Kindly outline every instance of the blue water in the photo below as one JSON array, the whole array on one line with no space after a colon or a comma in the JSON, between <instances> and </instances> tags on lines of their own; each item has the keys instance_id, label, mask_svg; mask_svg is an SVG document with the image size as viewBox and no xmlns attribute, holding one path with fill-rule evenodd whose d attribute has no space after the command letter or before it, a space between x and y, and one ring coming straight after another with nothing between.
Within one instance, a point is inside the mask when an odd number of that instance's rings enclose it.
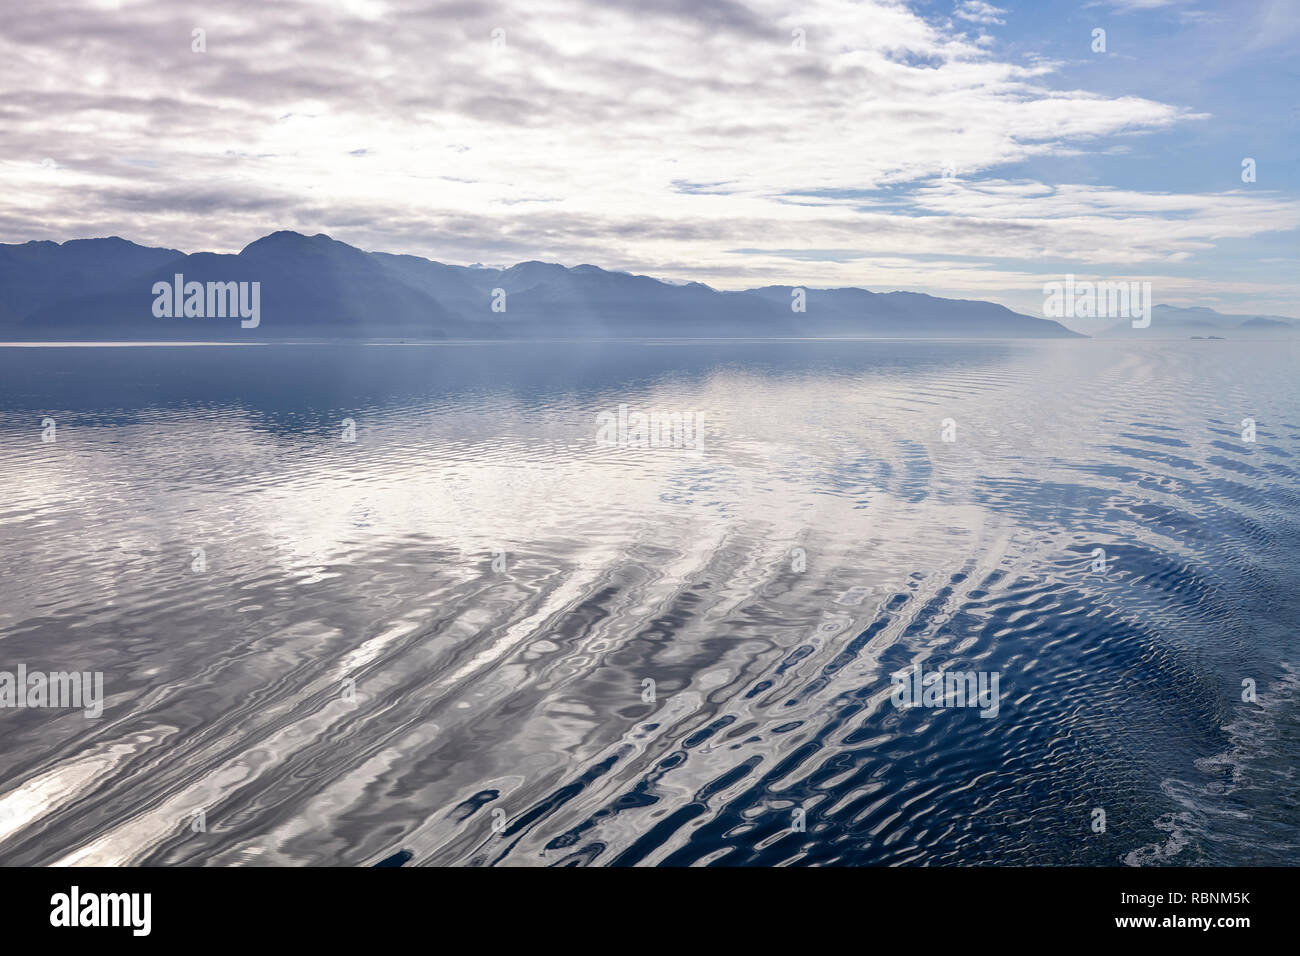
<instances>
[{"instance_id":1,"label":"blue water","mask_svg":"<svg viewBox=\"0 0 1300 956\"><path fill-rule=\"evenodd\" d=\"M1223 341L811 342L68 348L0 348L0 668L102 671L106 698L101 718L70 709L0 709L0 863L470 865L1290 864L1297 848L1300 388L1294 344ZM890 674L914 667L999 675L998 709L897 707ZM597 417L620 407L696 415L704 447L612 447L597 440Z\"/></svg>"}]
</instances>

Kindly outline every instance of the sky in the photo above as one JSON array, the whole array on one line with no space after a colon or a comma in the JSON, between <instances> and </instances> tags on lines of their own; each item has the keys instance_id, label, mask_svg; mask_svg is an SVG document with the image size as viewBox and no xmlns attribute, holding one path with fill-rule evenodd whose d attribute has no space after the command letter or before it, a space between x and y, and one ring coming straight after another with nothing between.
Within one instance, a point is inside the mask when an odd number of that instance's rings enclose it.
<instances>
[{"instance_id":1,"label":"sky","mask_svg":"<svg viewBox=\"0 0 1300 956\"><path fill-rule=\"evenodd\" d=\"M1295 0L1097 0L1093 2L761 0L541 0L501 2L79 0L41 0L0 18L0 242L114 236L189 251L233 252L277 228L326 234L361 248L497 266L528 260L580 263L733 289L772 284L916 291L999 302L1041 316L1044 283L1065 277L1151 282L1156 303L1300 317L1300 3ZM1243 160L1254 159L1255 182L1243 182Z\"/></svg>"}]
</instances>

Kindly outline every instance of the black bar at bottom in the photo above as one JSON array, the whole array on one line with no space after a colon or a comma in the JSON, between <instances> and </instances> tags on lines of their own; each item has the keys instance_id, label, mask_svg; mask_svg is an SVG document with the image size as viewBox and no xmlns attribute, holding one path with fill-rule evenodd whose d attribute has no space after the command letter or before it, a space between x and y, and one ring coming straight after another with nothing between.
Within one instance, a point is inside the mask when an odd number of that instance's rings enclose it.
<instances>
[{"instance_id":1,"label":"black bar at bottom","mask_svg":"<svg viewBox=\"0 0 1300 956\"><path fill-rule=\"evenodd\" d=\"M641 937L667 944L695 939L682 920L726 936L732 952L750 936L769 949L776 934L788 938L852 930L864 945L895 939L913 946L960 944L972 932L1012 940L1021 932L1047 933L1039 941L1088 939L1185 940L1194 935L1229 944L1260 928L1277 933L1293 924L1287 905L1295 872L1286 868L1036 869L1007 868L808 870L618 870L614 872L405 868L395 863L380 869L0 869L0 908L9 941L36 936L82 943L111 938L129 946L158 942L370 944L431 943L430 931L470 937L455 946L501 944L503 935L519 934L522 943L575 933L587 939Z\"/></svg>"}]
</instances>

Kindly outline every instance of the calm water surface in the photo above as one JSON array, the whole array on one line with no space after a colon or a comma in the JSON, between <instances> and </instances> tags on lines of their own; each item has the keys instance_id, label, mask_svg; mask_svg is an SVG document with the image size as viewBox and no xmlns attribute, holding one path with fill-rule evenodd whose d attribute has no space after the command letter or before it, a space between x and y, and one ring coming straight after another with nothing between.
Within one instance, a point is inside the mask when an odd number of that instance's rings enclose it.
<instances>
[{"instance_id":1,"label":"calm water surface","mask_svg":"<svg viewBox=\"0 0 1300 956\"><path fill-rule=\"evenodd\" d=\"M103 671L106 703L98 720L71 709L0 709L0 864L369 865L406 848L414 865L1281 864L1296 860L1300 586L1300 354L1289 343L1068 341L0 349L0 669ZM1000 710L896 708L890 673L920 665L1000 674ZM596 415L620 406L701 415L704 449L601 447ZM1257 441L1242 441L1242 418L1257 421ZM56 420L56 441L40 441L45 417ZM1256 682L1258 702L1242 702L1244 680Z\"/></svg>"}]
</instances>

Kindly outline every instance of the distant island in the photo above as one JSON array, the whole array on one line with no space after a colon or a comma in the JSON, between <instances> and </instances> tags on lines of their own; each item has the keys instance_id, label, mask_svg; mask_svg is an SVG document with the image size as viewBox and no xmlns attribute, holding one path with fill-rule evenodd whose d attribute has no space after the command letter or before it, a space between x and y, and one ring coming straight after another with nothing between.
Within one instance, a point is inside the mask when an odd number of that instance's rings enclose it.
<instances>
[{"instance_id":1,"label":"distant island","mask_svg":"<svg viewBox=\"0 0 1300 956\"><path fill-rule=\"evenodd\" d=\"M530 260L505 269L449 265L414 256L363 251L325 236L279 231L252 242L238 254L193 253L142 246L117 237L0 245L0 341L132 341L457 340L675 337L1084 338L1055 321L1032 317L986 301L946 299L904 291L878 293L856 288L824 289L772 286L742 291L721 291L697 282L681 284L585 265L570 267ZM237 307L243 293L246 317L242 322Z\"/></svg>"}]
</instances>

